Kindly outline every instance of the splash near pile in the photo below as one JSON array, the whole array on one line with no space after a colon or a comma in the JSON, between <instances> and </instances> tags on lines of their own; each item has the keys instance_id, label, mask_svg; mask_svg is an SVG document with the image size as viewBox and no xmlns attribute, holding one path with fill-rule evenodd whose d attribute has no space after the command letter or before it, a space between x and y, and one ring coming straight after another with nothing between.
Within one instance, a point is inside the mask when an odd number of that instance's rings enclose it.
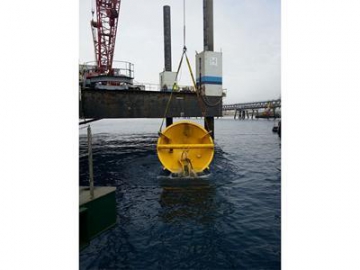
<instances>
[{"instance_id":1,"label":"splash near pile","mask_svg":"<svg viewBox=\"0 0 360 270\"><path fill-rule=\"evenodd\" d=\"M214 155L214 144L210 134L201 126L195 123L188 121L179 121L168 127L162 132L160 134L157 144L157 153L160 161L164 167L166 169L173 173L176 173L185 176L195 176L209 167Z\"/></svg>"}]
</instances>

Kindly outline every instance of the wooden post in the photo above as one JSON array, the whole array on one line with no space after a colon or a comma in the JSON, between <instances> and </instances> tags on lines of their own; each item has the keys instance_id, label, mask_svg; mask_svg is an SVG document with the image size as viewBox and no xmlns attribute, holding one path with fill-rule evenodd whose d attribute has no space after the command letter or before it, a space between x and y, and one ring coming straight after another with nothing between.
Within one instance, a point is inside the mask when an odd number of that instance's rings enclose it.
<instances>
[{"instance_id":1,"label":"wooden post","mask_svg":"<svg viewBox=\"0 0 360 270\"><path fill-rule=\"evenodd\" d=\"M234 119L236 119L237 111L237 109L235 109Z\"/></svg>"},{"instance_id":2,"label":"wooden post","mask_svg":"<svg viewBox=\"0 0 360 270\"><path fill-rule=\"evenodd\" d=\"M92 150L92 137L90 125L89 125L87 130L88 140L88 155L89 169L89 173L90 191L90 198L93 199L94 197L94 186L93 171L93 167Z\"/></svg>"}]
</instances>

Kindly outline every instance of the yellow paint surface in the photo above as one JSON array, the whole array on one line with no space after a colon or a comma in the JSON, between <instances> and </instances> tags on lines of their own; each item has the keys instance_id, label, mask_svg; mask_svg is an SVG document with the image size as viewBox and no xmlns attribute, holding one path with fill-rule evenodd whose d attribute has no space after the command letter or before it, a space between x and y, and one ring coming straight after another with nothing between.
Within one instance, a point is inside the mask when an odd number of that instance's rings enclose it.
<instances>
[{"instance_id":1,"label":"yellow paint surface","mask_svg":"<svg viewBox=\"0 0 360 270\"><path fill-rule=\"evenodd\" d=\"M214 143L209 133L201 126L199 124L188 121L181 121L175 123L164 130L160 136L157 143L157 153L160 161L166 169L174 173L180 173L184 171L184 166L189 165L194 172L197 173L201 172L208 168L214 156Z\"/></svg>"}]
</instances>

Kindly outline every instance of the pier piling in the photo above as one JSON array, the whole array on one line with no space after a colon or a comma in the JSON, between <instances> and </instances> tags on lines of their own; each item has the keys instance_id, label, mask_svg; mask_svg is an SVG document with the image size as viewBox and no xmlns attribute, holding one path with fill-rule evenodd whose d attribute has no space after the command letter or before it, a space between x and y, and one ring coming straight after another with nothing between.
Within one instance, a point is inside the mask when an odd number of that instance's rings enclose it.
<instances>
[{"instance_id":1,"label":"pier piling","mask_svg":"<svg viewBox=\"0 0 360 270\"><path fill-rule=\"evenodd\" d=\"M170 6L166 5L163 8L163 12L164 32L164 57L165 67L165 71L170 71L172 70L172 66L171 47L171 23Z\"/></svg>"},{"instance_id":2,"label":"pier piling","mask_svg":"<svg viewBox=\"0 0 360 270\"><path fill-rule=\"evenodd\" d=\"M214 51L214 43L213 24L213 0L203 0L203 8L204 32L204 51Z\"/></svg>"},{"instance_id":3,"label":"pier piling","mask_svg":"<svg viewBox=\"0 0 360 270\"><path fill-rule=\"evenodd\" d=\"M214 117L205 117L204 120L204 126L207 131L211 133L210 134L213 140L214 140Z\"/></svg>"}]
</instances>

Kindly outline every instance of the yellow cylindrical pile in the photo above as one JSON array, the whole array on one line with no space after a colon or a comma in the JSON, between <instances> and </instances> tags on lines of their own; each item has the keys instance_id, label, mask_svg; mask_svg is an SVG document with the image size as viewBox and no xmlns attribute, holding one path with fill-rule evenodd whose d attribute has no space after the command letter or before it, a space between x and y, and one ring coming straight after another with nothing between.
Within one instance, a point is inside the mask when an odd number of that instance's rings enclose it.
<instances>
[{"instance_id":1,"label":"yellow cylindrical pile","mask_svg":"<svg viewBox=\"0 0 360 270\"><path fill-rule=\"evenodd\" d=\"M202 172L209 167L214 155L214 144L210 134L200 125L189 121L181 121L175 123L168 127L161 133L157 143L157 153L160 161L165 168L166 169L173 173L177 173L185 175L191 175Z\"/></svg>"}]
</instances>

